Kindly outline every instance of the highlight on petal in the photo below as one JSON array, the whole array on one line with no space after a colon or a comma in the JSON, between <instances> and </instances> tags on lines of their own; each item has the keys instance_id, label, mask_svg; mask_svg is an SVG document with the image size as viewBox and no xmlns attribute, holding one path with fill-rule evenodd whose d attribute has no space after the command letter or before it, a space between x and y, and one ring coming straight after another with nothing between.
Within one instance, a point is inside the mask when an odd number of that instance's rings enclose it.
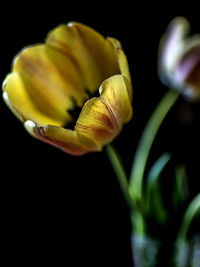
<instances>
[{"instance_id":1,"label":"highlight on petal","mask_svg":"<svg viewBox=\"0 0 200 267\"><path fill-rule=\"evenodd\" d=\"M22 123L24 122L24 118L15 110L10 101L8 97L8 96L7 92L3 92L3 96L2 96L5 103L12 112Z\"/></svg>"}]
</instances>

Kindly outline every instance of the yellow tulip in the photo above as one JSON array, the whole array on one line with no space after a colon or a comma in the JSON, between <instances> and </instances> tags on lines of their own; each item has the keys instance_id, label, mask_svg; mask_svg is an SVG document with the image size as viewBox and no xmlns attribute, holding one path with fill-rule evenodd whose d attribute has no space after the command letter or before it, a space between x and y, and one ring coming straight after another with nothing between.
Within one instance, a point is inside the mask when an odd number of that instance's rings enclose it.
<instances>
[{"instance_id":1,"label":"yellow tulip","mask_svg":"<svg viewBox=\"0 0 200 267\"><path fill-rule=\"evenodd\" d=\"M166 32L161 40L159 51L159 62L158 69L161 80L167 85L179 91L187 98L191 100L199 100L200 98L200 35L188 36L189 31L190 27L189 22L183 17L176 17L170 24Z\"/></svg>"},{"instance_id":2,"label":"yellow tulip","mask_svg":"<svg viewBox=\"0 0 200 267\"><path fill-rule=\"evenodd\" d=\"M127 59L122 49L120 42L113 38L105 38L100 34L89 27L79 23L73 22L67 24L58 26L49 33L44 44L38 44L25 48L15 57L12 67L12 71L5 79L3 85L3 97L8 106L19 119L23 122L26 129L31 135L41 140L57 147L68 153L75 155L81 155L93 151L100 151L104 145L111 142L119 133L124 123L126 123L132 118L132 88ZM75 110L79 110L78 117L74 117Z\"/></svg>"}]
</instances>

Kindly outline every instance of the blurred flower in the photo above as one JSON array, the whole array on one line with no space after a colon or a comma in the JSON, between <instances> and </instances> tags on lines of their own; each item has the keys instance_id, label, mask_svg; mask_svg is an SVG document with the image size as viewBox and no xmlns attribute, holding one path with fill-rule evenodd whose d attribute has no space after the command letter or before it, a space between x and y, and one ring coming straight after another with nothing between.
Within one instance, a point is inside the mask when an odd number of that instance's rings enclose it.
<instances>
[{"instance_id":1,"label":"blurred flower","mask_svg":"<svg viewBox=\"0 0 200 267\"><path fill-rule=\"evenodd\" d=\"M189 99L200 99L200 35L194 35L187 38L190 28L188 21L182 17L176 17L170 24L166 32L161 40L159 51L159 61L158 68L160 79L168 86L178 90Z\"/></svg>"},{"instance_id":2,"label":"blurred flower","mask_svg":"<svg viewBox=\"0 0 200 267\"><path fill-rule=\"evenodd\" d=\"M26 129L31 135L43 141L53 145L73 155L81 155L91 151L100 151L104 145L112 141L119 133L124 123L126 123L132 118L132 108L131 104L132 94L132 89L131 80L126 57L119 42L113 38L105 38L94 30L82 24L73 22L66 25L60 25L48 34L45 44L37 44L23 49L15 58L13 62L12 71L6 78L3 84L3 97L8 106L19 119L23 122Z\"/></svg>"}]
</instances>

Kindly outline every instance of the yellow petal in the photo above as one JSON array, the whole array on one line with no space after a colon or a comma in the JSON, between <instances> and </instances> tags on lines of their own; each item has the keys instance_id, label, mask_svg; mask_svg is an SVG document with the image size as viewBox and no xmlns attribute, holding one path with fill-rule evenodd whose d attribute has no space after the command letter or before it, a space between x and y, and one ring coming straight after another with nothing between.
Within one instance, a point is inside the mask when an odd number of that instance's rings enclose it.
<instances>
[{"instance_id":1,"label":"yellow petal","mask_svg":"<svg viewBox=\"0 0 200 267\"><path fill-rule=\"evenodd\" d=\"M24 122L24 118L20 115L12 105L8 97L8 96L7 92L4 91L2 96L5 103L15 116L22 122ZM4 84L3 86L5 86Z\"/></svg>"},{"instance_id":2,"label":"yellow petal","mask_svg":"<svg viewBox=\"0 0 200 267\"><path fill-rule=\"evenodd\" d=\"M70 109L73 109L74 105L82 106L88 97L86 93L83 89L83 85L81 80L79 71L76 67L70 60L70 59L55 49L51 48L46 45L35 45L22 51L16 58L13 65L13 71L19 73L20 75L27 93L37 109L46 116L58 118L58 122L55 124L60 126L65 125L71 120L71 116L66 111Z\"/></svg>"},{"instance_id":3,"label":"yellow petal","mask_svg":"<svg viewBox=\"0 0 200 267\"><path fill-rule=\"evenodd\" d=\"M23 81L18 73L14 72L7 76L4 82L4 88L3 88L5 95L6 99L5 100L9 105L9 106L15 115L22 120L32 120L39 124L40 125L51 124L55 125L59 125L63 123L62 119L63 118L58 116L60 115L55 113L55 117L51 114L46 114L42 112L36 106Z\"/></svg>"},{"instance_id":4,"label":"yellow petal","mask_svg":"<svg viewBox=\"0 0 200 267\"><path fill-rule=\"evenodd\" d=\"M37 126L33 121L26 121L24 125L27 131L34 137L39 139L60 149L72 155L82 155L92 151L98 151L98 149L94 142L86 137L74 131L55 126L49 125L42 127Z\"/></svg>"},{"instance_id":5,"label":"yellow petal","mask_svg":"<svg viewBox=\"0 0 200 267\"><path fill-rule=\"evenodd\" d=\"M101 98L105 99L105 100L108 104L112 110L113 113L119 125L129 122L132 116L132 107L128 93L127 88L127 84L125 81L126 77L125 79L122 75L116 75L109 78L103 82L101 87L100 90Z\"/></svg>"},{"instance_id":6,"label":"yellow petal","mask_svg":"<svg viewBox=\"0 0 200 267\"><path fill-rule=\"evenodd\" d=\"M120 130L120 126L117 123L116 119L109 106L105 102L102 98L98 97L99 98L93 98L87 101L82 110L76 124L75 129L76 132L81 134L87 137L92 140L97 144L99 148L103 145L112 141L115 136L117 135Z\"/></svg>"},{"instance_id":7,"label":"yellow petal","mask_svg":"<svg viewBox=\"0 0 200 267\"><path fill-rule=\"evenodd\" d=\"M50 32L46 41L48 45L56 48L64 53L70 57L74 64L78 65L80 70L82 74L81 76L83 80L85 88L87 88L93 94L99 87L103 80L115 74L119 74L119 68L116 59L114 55L113 50L108 41L101 35L94 30L89 27L82 24L74 22L67 25L62 25Z\"/></svg>"},{"instance_id":8,"label":"yellow petal","mask_svg":"<svg viewBox=\"0 0 200 267\"><path fill-rule=\"evenodd\" d=\"M126 84L122 75L116 75L104 81L100 89L101 96L97 98L93 98L87 101L81 112L75 127L75 131L82 134L86 136L92 140L100 147L112 141L119 133L122 127L123 123L128 122L132 115L132 109L129 97L127 91Z\"/></svg>"},{"instance_id":9,"label":"yellow petal","mask_svg":"<svg viewBox=\"0 0 200 267\"><path fill-rule=\"evenodd\" d=\"M110 43L113 50L119 66L120 70L120 72L123 76L127 78L128 82L127 83L127 88L129 96L132 102L132 86L131 77L128 64L127 58L124 52L123 52L121 44L117 39L109 37L107 39Z\"/></svg>"}]
</instances>

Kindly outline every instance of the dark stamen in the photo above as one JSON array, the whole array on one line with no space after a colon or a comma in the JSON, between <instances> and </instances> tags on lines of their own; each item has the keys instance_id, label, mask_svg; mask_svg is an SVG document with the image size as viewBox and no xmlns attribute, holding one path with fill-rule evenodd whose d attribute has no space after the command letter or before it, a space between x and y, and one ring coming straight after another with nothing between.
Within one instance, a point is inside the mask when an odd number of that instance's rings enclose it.
<instances>
[{"instance_id":1,"label":"dark stamen","mask_svg":"<svg viewBox=\"0 0 200 267\"><path fill-rule=\"evenodd\" d=\"M89 98L95 97L99 97L99 89L98 91L99 88L96 89L94 93L91 93L89 89L87 88L86 87L85 91Z\"/></svg>"},{"instance_id":2,"label":"dark stamen","mask_svg":"<svg viewBox=\"0 0 200 267\"><path fill-rule=\"evenodd\" d=\"M77 104L77 100L72 96L70 96L70 98L73 104L73 108L69 109L66 110L66 112L70 114L72 116L73 120L72 122L68 123L67 122L64 126L63 124L63 128L74 130L74 129L76 122L77 121L79 116L82 109L82 107L79 107ZM91 98L93 97L97 97L99 96L99 92L97 88L97 91L96 89L94 94L93 95L87 87L85 90L85 91L88 96L87 100L86 101Z\"/></svg>"},{"instance_id":3,"label":"dark stamen","mask_svg":"<svg viewBox=\"0 0 200 267\"><path fill-rule=\"evenodd\" d=\"M78 107L77 102L77 100L72 96L70 96L71 102L73 103L73 107L71 109L67 109L66 112L71 115L71 116L73 119L73 121L69 123L69 122L64 125L63 124L63 128L69 129L73 130L77 119L78 119L80 113L82 108L80 107Z\"/></svg>"}]
</instances>

